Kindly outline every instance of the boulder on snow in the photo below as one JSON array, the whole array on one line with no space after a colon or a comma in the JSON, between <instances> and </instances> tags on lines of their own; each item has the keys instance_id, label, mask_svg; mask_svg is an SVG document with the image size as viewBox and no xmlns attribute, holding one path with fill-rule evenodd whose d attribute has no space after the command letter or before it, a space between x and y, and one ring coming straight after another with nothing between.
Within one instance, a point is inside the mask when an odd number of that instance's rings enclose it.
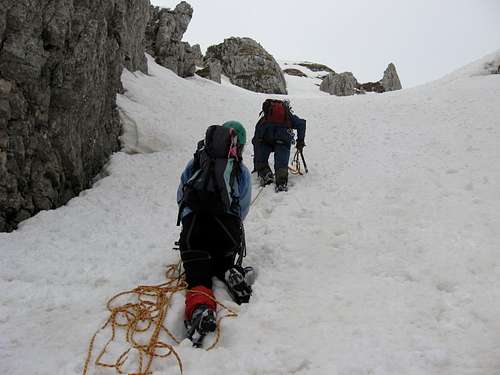
<instances>
[{"instance_id":1,"label":"boulder on snow","mask_svg":"<svg viewBox=\"0 0 500 375\"><path fill-rule=\"evenodd\" d=\"M328 93L332 95L341 96L349 96L355 94L358 83L356 79L351 72L346 72L338 74L334 73L329 73L323 80L320 86L320 90Z\"/></svg>"},{"instance_id":2,"label":"boulder on snow","mask_svg":"<svg viewBox=\"0 0 500 375\"><path fill-rule=\"evenodd\" d=\"M379 81L382 86L383 86L385 91L392 91L401 90L402 86L394 64L390 63L384 73L383 77L381 81Z\"/></svg>"},{"instance_id":3,"label":"boulder on snow","mask_svg":"<svg viewBox=\"0 0 500 375\"><path fill-rule=\"evenodd\" d=\"M79 1L36 1L2 0L0 7L0 232L13 230L19 222L43 210L59 207L91 185L113 151L119 150L120 121L116 103L116 93L122 90L120 77L124 66L131 70L148 71L144 50L144 34L149 15L149 0Z\"/></svg>"},{"instance_id":4,"label":"boulder on snow","mask_svg":"<svg viewBox=\"0 0 500 375\"><path fill-rule=\"evenodd\" d=\"M271 94L286 94L286 82L282 70L274 58L257 42L249 38L239 38L234 37L225 39L223 43L209 47L205 57L207 60L217 60L221 63L222 71L230 80L234 84L240 87L256 92Z\"/></svg>"},{"instance_id":5,"label":"boulder on snow","mask_svg":"<svg viewBox=\"0 0 500 375\"><path fill-rule=\"evenodd\" d=\"M146 30L146 49L148 53L152 55L157 63L173 71L178 75L182 77L186 77L193 76L197 65L202 57L199 45L191 46L187 42L182 42L182 38L191 20L193 13L193 9L187 2L183 1L176 6L174 10L151 6L151 17Z\"/></svg>"}]
</instances>

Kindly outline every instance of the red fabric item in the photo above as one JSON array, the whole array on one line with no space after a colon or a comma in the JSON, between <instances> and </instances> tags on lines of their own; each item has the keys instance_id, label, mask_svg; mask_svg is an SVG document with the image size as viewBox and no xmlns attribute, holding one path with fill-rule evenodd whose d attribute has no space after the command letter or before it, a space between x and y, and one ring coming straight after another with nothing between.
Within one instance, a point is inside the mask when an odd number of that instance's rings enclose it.
<instances>
[{"instance_id":1,"label":"red fabric item","mask_svg":"<svg viewBox=\"0 0 500 375\"><path fill-rule=\"evenodd\" d=\"M268 117L266 119L268 122L273 123L282 123L286 122L286 116L285 109L283 103L279 102L273 102L271 106L271 110Z\"/></svg>"},{"instance_id":2,"label":"red fabric item","mask_svg":"<svg viewBox=\"0 0 500 375\"><path fill-rule=\"evenodd\" d=\"M193 288L187 291L185 302L185 316L187 320L191 320L192 314L196 307L203 304L216 311L216 304L213 292L212 290L204 286L200 285Z\"/></svg>"}]
</instances>

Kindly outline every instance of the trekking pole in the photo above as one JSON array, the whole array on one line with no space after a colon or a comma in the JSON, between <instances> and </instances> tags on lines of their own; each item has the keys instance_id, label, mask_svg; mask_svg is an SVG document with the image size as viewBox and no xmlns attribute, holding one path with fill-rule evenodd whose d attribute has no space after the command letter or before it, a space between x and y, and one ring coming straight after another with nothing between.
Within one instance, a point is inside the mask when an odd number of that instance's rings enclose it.
<instances>
[{"instance_id":1,"label":"trekking pole","mask_svg":"<svg viewBox=\"0 0 500 375\"><path fill-rule=\"evenodd\" d=\"M291 166L288 167L291 173L295 175L300 174L298 175L302 175L300 165L299 154L298 150L297 150L292 160Z\"/></svg>"},{"instance_id":2,"label":"trekking pole","mask_svg":"<svg viewBox=\"0 0 500 375\"><path fill-rule=\"evenodd\" d=\"M260 187L260 189L256 196L255 197L251 202L250 206L253 206L256 201L264 189L264 187Z\"/></svg>"},{"instance_id":3,"label":"trekking pole","mask_svg":"<svg viewBox=\"0 0 500 375\"><path fill-rule=\"evenodd\" d=\"M303 164L304 164L305 172L308 173L308 170L306 162L304 158L303 152L304 151L300 150L300 154Z\"/></svg>"}]
</instances>

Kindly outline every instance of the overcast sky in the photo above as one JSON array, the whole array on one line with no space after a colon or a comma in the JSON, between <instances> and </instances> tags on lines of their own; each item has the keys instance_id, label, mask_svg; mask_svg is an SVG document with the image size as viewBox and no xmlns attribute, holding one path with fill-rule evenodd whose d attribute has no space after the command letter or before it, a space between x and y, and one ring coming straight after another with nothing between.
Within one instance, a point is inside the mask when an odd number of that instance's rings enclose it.
<instances>
[{"instance_id":1,"label":"overcast sky","mask_svg":"<svg viewBox=\"0 0 500 375\"><path fill-rule=\"evenodd\" d=\"M305 60L327 64L337 72L350 71L362 82L379 80L389 62L394 62L404 87L410 87L436 79L460 67L500 48L500 0L283 0L188 0L194 9L194 16L183 39L193 44L200 43L203 53L208 46L219 43L229 36L250 37L256 40L277 59ZM173 8L181 1L167 0L152 0L152 4Z\"/></svg>"}]
</instances>

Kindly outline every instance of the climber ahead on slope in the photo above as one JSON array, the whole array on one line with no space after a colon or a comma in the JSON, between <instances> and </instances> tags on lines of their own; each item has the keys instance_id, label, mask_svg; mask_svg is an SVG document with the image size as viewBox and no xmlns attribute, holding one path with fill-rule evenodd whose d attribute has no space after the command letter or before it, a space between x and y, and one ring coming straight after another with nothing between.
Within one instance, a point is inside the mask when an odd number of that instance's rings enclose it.
<instances>
[{"instance_id":1,"label":"climber ahead on slope","mask_svg":"<svg viewBox=\"0 0 500 375\"><path fill-rule=\"evenodd\" d=\"M193 159L188 164L183 172L177 194L177 201L179 205L179 221L183 221L179 245L188 285L185 304L185 320L188 336L195 346L200 346L205 335L216 330L216 304L212 288L212 277L217 277L225 283L233 299L239 304L249 302L252 289L244 276L249 276L250 267L242 268L242 259L245 254L245 244L243 222L249 210L251 197L251 180L249 171L242 161L243 148L246 141L246 131L239 122L231 121L220 126L216 125L208 127L204 141L200 141Z\"/></svg>"},{"instance_id":2,"label":"climber ahead on slope","mask_svg":"<svg viewBox=\"0 0 500 375\"><path fill-rule=\"evenodd\" d=\"M261 187L275 182L275 192L287 191L288 175L288 166L291 146L294 140L294 134L293 129L297 130L297 135L296 148L300 153L305 146L306 120L300 118L292 112L289 102L279 100L267 99L262 106L261 116L255 127L255 133L252 142L254 149L254 169L258 174ZM274 151L274 164L275 174L274 176L268 162L269 156Z\"/></svg>"}]
</instances>

